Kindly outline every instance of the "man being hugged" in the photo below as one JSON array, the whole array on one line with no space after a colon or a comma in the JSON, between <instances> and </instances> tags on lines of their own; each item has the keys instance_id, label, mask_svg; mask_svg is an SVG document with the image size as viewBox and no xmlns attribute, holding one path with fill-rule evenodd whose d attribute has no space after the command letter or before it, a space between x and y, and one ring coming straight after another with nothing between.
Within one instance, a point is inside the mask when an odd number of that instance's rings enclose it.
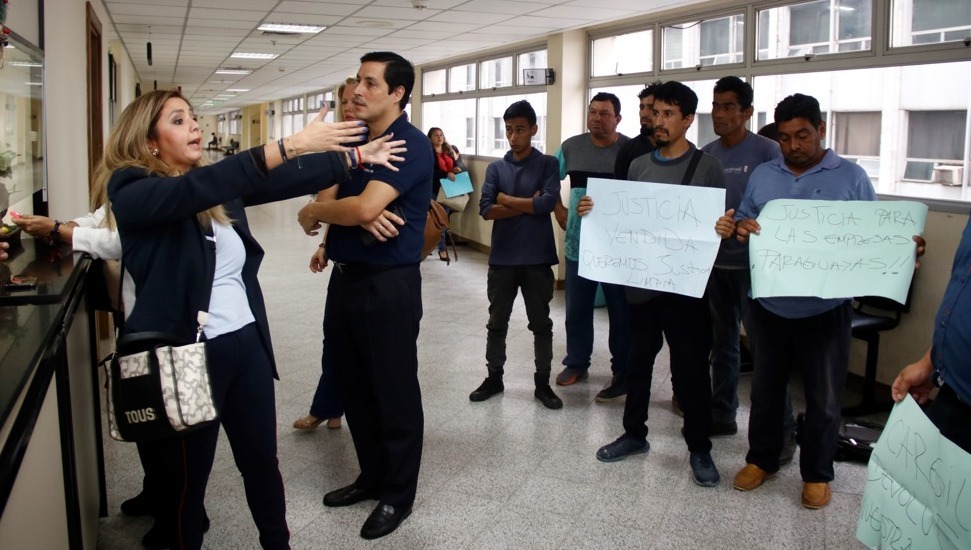
<instances>
[{"instance_id":1,"label":"man being hugged","mask_svg":"<svg viewBox=\"0 0 971 550\"><path fill-rule=\"evenodd\" d=\"M373 52L362 57L353 100L355 117L367 123L371 140L389 133L406 142L408 153L398 172L378 165L362 165L334 191L336 200L315 201L302 208L298 218L305 231L312 233L323 221L331 224L327 238L328 257L334 264L325 306L324 333L341 381L347 422L353 437L361 472L354 483L324 495L325 506L347 506L366 500L378 499L378 503L361 529L361 536L369 540L389 534L410 514L416 491L423 444L423 412L417 370L417 340L422 312L420 263L424 227L431 195L431 180L434 161L431 146L425 134L410 124L403 112L415 81L413 65L399 55L389 52Z\"/></svg>"},{"instance_id":2,"label":"man being hugged","mask_svg":"<svg viewBox=\"0 0 971 550\"><path fill-rule=\"evenodd\" d=\"M494 220L488 273L487 294L490 303L486 351L488 377L470 396L470 401L482 401L504 390L502 379L509 319L517 292L521 289L529 323L528 328L534 334L535 396L549 409L560 409L563 404L550 387L552 352L552 323L549 306L553 293L553 274L550 266L558 263L550 214L553 210L560 190L558 160L554 157L542 154L531 146L531 140L538 130L535 110L524 100L511 104L504 113L505 133L511 149L502 160L490 164L487 170L480 203L480 215L487 220Z\"/></svg>"}]
</instances>

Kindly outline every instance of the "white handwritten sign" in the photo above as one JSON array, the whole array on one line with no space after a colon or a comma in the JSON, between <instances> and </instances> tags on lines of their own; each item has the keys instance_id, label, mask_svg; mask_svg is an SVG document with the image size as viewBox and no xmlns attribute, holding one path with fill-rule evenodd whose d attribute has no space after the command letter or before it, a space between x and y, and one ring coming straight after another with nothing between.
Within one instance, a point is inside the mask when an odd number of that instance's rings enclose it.
<instances>
[{"instance_id":1,"label":"white handwritten sign","mask_svg":"<svg viewBox=\"0 0 971 550\"><path fill-rule=\"evenodd\" d=\"M749 246L753 298L785 296L814 296L824 298L839 298L859 296L884 296L904 304L913 274L916 255L916 245L911 236L923 234L928 207L921 203L906 201L818 201L777 199L766 203L757 220L761 228L760 235L752 235Z\"/></svg>"},{"instance_id":2,"label":"white handwritten sign","mask_svg":"<svg viewBox=\"0 0 971 550\"><path fill-rule=\"evenodd\" d=\"M719 217L724 214L725 190L715 188L591 178L588 182L587 193L594 201L594 208L582 220L580 235L579 274L588 279L696 297L703 295L721 240L714 228Z\"/></svg>"},{"instance_id":3,"label":"white handwritten sign","mask_svg":"<svg viewBox=\"0 0 971 550\"><path fill-rule=\"evenodd\" d=\"M867 547L900 550L971 548L971 455L941 435L910 395L895 406L871 456L856 535Z\"/></svg>"}]
</instances>

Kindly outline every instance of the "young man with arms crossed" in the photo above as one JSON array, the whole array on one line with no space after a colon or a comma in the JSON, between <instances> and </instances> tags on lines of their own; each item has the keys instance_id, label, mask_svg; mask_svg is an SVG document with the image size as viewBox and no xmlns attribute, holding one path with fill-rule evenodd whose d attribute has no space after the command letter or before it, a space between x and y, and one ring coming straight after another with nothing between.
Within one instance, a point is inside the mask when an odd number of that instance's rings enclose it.
<instances>
[{"instance_id":1,"label":"young man with arms crossed","mask_svg":"<svg viewBox=\"0 0 971 550\"><path fill-rule=\"evenodd\" d=\"M504 113L505 130L510 149L503 159L490 164L487 170L480 201L480 215L487 220L494 220L488 274L487 293L490 302L486 352L488 377L470 396L470 401L482 401L504 390L502 380L509 320L517 292L521 290L529 323L528 328L534 334L535 396L549 409L561 409L563 404L550 387L552 352L552 326L549 304L552 298L554 281L551 266L557 264L558 260L550 216L559 195L558 160L554 157L542 154L531 146L531 140L538 130L536 112L526 100L511 104Z\"/></svg>"}]
</instances>

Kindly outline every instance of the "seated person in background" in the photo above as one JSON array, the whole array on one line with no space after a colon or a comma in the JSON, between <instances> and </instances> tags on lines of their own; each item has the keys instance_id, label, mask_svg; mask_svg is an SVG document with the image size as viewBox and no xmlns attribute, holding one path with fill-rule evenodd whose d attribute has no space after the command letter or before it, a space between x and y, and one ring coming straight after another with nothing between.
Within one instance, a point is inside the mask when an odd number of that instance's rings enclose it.
<instances>
[{"instance_id":1,"label":"seated person in background","mask_svg":"<svg viewBox=\"0 0 971 550\"><path fill-rule=\"evenodd\" d=\"M215 133L211 133L212 137L211 141L207 144L207 149L211 150L212 149L219 146L218 145L219 141Z\"/></svg>"},{"instance_id":2,"label":"seated person in background","mask_svg":"<svg viewBox=\"0 0 971 550\"><path fill-rule=\"evenodd\" d=\"M445 178L454 181L455 175L464 171L462 166L459 152L457 148L446 141L443 131L437 127L432 127L427 134L432 144L435 154L434 174L432 180L432 198L437 199L441 185L441 180ZM445 230L438 244L438 254L441 261L450 261L446 249L446 243ZM450 208L444 207L447 213L452 213Z\"/></svg>"}]
</instances>

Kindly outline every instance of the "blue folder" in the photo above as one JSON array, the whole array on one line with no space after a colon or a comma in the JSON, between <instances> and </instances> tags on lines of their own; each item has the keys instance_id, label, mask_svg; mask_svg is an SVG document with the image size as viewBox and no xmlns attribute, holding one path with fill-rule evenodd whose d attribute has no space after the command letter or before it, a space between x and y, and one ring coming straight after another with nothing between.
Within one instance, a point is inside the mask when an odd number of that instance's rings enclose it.
<instances>
[{"instance_id":1,"label":"blue folder","mask_svg":"<svg viewBox=\"0 0 971 550\"><path fill-rule=\"evenodd\" d=\"M460 195L471 193L473 189L472 183L468 172L465 171L455 175L455 182L446 177L440 180L446 198L451 198Z\"/></svg>"}]
</instances>

